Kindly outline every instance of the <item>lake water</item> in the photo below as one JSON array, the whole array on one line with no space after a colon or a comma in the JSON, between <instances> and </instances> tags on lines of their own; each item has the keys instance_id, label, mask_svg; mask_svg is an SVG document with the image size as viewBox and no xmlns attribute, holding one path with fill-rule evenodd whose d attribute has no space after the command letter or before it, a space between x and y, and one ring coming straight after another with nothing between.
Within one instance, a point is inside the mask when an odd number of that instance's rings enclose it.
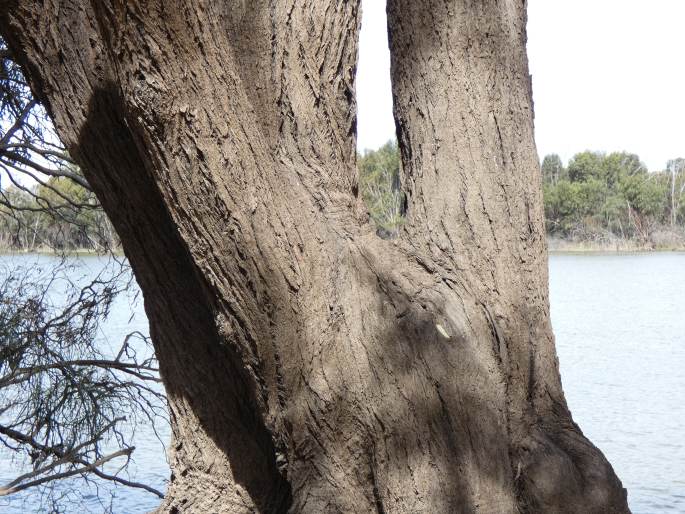
<instances>
[{"instance_id":1,"label":"lake water","mask_svg":"<svg viewBox=\"0 0 685 514\"><path fill-rule=\"evenodd\" d=\"M550 261L551 312L565 393L575 419L589 438L604 452L628 491L630 505L634 514L685 513L685 254L658 253L631 255L553 255Z\"/></svg>"},{"instance_id":2,"label":"lake water","mask_svg":"<svg viewBox=\"0 0 685 514\"><path fill-rule=\"evenodd\" d=\"M574 417L586 434L606 455L629 492L629 503L634 514L685 513L685 254L662 253L656 254L606 255L553 255L550 260L551 307L564 388ZM163 446L149 429L139 427L135 443L137 447L129 474L131 478L164 490L168 473ZM148 512L158 504L157 498L147 493L101 485L100 495L112 512L130 514ZM114 345L130 330L147 330L141 302L134 304L135 316L129 325L130 302L121 298L103 332L102 339ZM71 512L102 512L104 508L97 498L98 489L80 484L75 501L67 510ZM17 497L0 499L0 511L13 514L37 511L40 503L35 493L27 492ZM17 471L5 452L0 454L0 483L6 482ZM91 257L81 259L86 270L96 270L100 260ZM6 257L0 257L0 264L19 259L23 263L34 257ZM59 489L65 491L74 486L74 482L61 485Z\"/></svg>"}]
</instances>

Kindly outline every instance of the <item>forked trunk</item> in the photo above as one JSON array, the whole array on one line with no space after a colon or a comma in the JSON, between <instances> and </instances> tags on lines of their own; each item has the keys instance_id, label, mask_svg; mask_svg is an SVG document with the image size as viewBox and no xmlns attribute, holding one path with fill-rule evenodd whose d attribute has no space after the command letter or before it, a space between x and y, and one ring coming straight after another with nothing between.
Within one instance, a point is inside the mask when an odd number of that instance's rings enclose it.
<instances>
[{"instance_id":1,"label":"forked trunk","mask_svg":"<svg viewBox=\"0 0 685 514\"><path fill-rule=\"evenodd\" d=\"M406 229L397 241L376 238L358 197L356 173L354 79L360 11L355 0L161 1L5 0L0 9L1 31L29 75L36 94L50 108L60 135L79 162L119 233L142 290L173 418L172 479L162 510L170 512L627 513L625 493L607 461L573 423L562 393L549 318L546 258L539 168L534 144L530 82L525 51L525 1L393 0L388 4L396 117L408 197Z\"/></svg>"}]
</instances>

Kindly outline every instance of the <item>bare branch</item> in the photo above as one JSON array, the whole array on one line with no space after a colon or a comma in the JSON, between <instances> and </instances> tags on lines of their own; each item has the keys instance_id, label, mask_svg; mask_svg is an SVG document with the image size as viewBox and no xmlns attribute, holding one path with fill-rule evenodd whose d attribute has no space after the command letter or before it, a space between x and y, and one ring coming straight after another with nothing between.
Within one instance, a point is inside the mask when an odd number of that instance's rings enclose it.
<instances>
[{"instance_id":1,"label":"bare branch","mask_svg":"<svg viewBox=\"0 0 685 514\"><path fill-rule=\"evenodd\" d=\"M0 147L1 147L7 144L18 130L22 127L28 115L31 111L37 104L36 100L32 98L26 105L13 124L7 131L0 139Z\"/></svg>"},{"instance_id":2,"label":"bare branch","mask_svg":"<svg viewBox=\"0 0 685 514\"><path fill-rule=\"evenodd\" d=\"M158 373L159 369L148 366L142 365L135 363L126 363L114 361L92 359L90 360L83 360L61 361L49 364L16 369L9 375L0 378L0 388L15 385L30 378L35 375L50 370L63 370L73 367L86 367L117 370L135 377L141 380L146 381L161 383L161 379L157 377L144 374L139 371L144 371Z\"/></svg>"},{"instance_id":3,"label":"bare branch","mask_svg":"<svg viewBox=\"0 0 685 514\"><path fill-rule=\"evenodd\" d=\"M11 485L12 483L0 488L0 496L5 496L16 493L29 488L41 485L45 483L66 478L77 475L93 471L107 462L116 458L123 456L129 456L135 448L126 448L110 454L82 467L51 475L32 481L15 485ZM38 471L31 475L38 476Z\"/></svg>"},{"instance_id":4,"label":"bare branch","mask_svg":"<svg viewBox=\"0 0 685 514\"><path fill-rule=\"evenodd\" d=\"M6 151L3 156L26 166L30 167L39 172L52 177L65 177L75 182L88 191L92 191L91 187L83 177L77 174L64 169L58 169L48 168L26 158L18 153L10 151ZM6 165L8 163L4 161Z\"/></svg>"},{"instance_id":5,"label":"bare branch","mask_svg":"<svg viewBox=\"0 0 685 514\"><path fill-rule=\"evenodd\" d=\"M46 148L41 148L33 144L21 142L23 143L12 143L4 145L0 144L0 155L2 150L19 149L25 149L45 157L55 157L62 161L63 161L76 166L76 162L64 151L53 150Z\"/></svg>"}]
</instances>

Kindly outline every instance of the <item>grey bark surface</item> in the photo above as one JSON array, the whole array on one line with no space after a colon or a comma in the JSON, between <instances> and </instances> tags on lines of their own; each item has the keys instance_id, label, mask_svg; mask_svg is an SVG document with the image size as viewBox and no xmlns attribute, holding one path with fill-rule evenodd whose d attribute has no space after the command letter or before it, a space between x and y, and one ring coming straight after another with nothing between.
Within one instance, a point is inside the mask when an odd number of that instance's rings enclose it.
<instances>
[{"instance_id":1,"label":"grey bark surface","mask_svg":"<svg viewBox=\"0 0 685 514\"><path fill-rule=\"evenodd\" d=\"M252 2L6 0L0 5L0 30L27 73L37 96L47 105L58 130L115 225L144 294L145 307L169 399L172 420L171 481L161 512L628 513L624 490L608 462L573 423L562 392L549 316L546 258L539 167L533 139L533 113L525 46L525 1L393 0L388 5L395 112L404 166L403 184L408 196L406 229L397 241L377 239L357 194L354 81L360 13L358 1L259 0Z\"/></svg>"}]
</instances>

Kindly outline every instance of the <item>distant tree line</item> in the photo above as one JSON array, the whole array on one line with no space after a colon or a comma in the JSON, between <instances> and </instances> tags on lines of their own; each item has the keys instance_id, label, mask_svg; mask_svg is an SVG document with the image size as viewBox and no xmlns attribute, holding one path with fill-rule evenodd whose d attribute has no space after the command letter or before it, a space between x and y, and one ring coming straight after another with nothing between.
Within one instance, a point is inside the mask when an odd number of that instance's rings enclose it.
<instances>
[{"instance_id":1,"label":"distant tree line","mask_svg":"<svg viewBox=\"0 0 685 514\"><path fill-rule=\"evenodd\" d=\"M659 234L682 239L685 227L685 158L672 159L662 171L650 172L637 155L625 152L606 153L586 151L573 156L566 167L557 153L545 156L541 164L547 230L550 235L572 240L634 239L646 244ZM102 251L118 247L119 242L115 231L90 190L66 176L54 176L28 187L15 179L0 190L0 249L34 251L44 249L67 251L81 250ZM404 221L404 198L400 183L400 158L397 142L390 141L376 150L368 150L358 156L360 191L379 235L385 238L397 237ZM79 174L77 169L62 162L66 173Z\"/></svg>"},{"instance_id":2,"label":"distant tree line","mask_svg":"<svg viewBox=\"0 0 685 514\"><path fill-rule=\"evenodd\" d=\"M565 167L557 154L547 155L541 164L543 179L547 229L550 234L573 239L595 239L618 237L625 239L637 239L644 242L650 242L656 233L670 232L675 236L681 234L685 219L685 159L680 158L669 161L665 170L650 172L637 155L625 152L606 153L586 151L573 156Z\"/></svg>"},{"instance_id":3,"label":"distant tree line","mask_svg":"<svg viewBox=\"0 0 685 514\"><path fill-rule=\"evenodd\" d=\"M546 155L541 164L543 180L546 224L549 235L572 240L611 240L619 238L655 246L654 239L660 237L670 238L673 244L681 245L685 237L685 159L679 158L669 161L665 170L650 172L637 155L625 152L606 153L586 151L576 154L566 166L557 154ZM398 234L404 220L403 199L400 183L400 159L397 143L390 141L377 150L368 150L359 156L360 191L380 236L393 237Z\"/></svg>"},{"instance_id":4,"label":"distant tree line","mask_svg":"<svg viewBox=\"0 0 685 514\"><path fill-rule=\"evenodd\" d=\"M61 251L85 251L104 252L118 248L119 244L116 233L93 193L67 177L51 177L42 183L29 186L14 182L0 192L0 249L6 250L39 251L46 250Z\"/></svg>"},{"instance_id":5,"label":"distant tree line","mask_svg":"<svg viewBox=\"0 0 685 514\"><path fill-rule=\"evenodd\" d=\"M52 123L42 105L34 98L23 74L4 41L0 37L0 250L20 250L31 251L49 249L57 251L90 250L104 252L118 245L118 240L112 227L82 174L54 132Z\"/></svg>"},{"instance_id":6,"label":"distant tree line","mask_svg":"<svg viewBox=\"0 0 685 514\"><path fill-rule=\"evenodd\" d=\"M359 178L361 195L377 228L378 234L384 238L391 238L397 236L404 220L404 198L400 184L400 168L401 164L398 147L396 141L390 141L376 150L367 151L358 157Z\"/></svg>"}]
</instances>

